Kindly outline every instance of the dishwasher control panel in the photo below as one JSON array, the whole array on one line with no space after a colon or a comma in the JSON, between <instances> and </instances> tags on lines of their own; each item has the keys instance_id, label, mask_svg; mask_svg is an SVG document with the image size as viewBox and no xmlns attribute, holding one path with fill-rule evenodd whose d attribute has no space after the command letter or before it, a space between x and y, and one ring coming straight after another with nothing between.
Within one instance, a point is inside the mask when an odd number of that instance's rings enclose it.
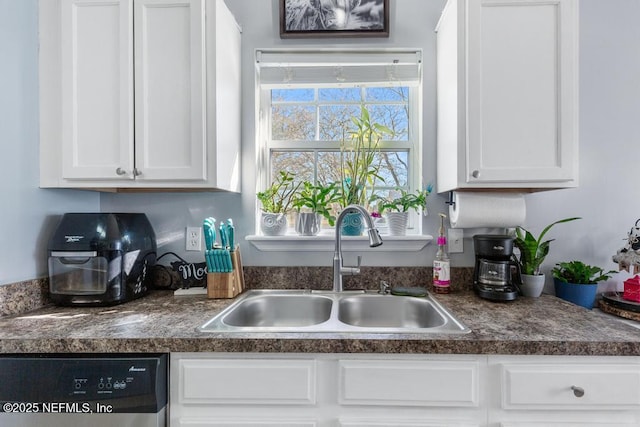
<instances>
[{"instance_id":1,"label":"dishwasher control panel","mask_svg":"<svg viewBox=\"0 0 640 427\"><path fill-rule=\"evenodd\" d=\"M167 355L128 357L109 355L100 356L64 357L57 356L39 357L0 357L0 403L28 403L47 408L51 404L78 403L78 408L95 408L98 401L110 412L136 412L155 411L167 405ZM76 408L73 406L63 406L67 408Z\"/></svg>"}]
</instances>

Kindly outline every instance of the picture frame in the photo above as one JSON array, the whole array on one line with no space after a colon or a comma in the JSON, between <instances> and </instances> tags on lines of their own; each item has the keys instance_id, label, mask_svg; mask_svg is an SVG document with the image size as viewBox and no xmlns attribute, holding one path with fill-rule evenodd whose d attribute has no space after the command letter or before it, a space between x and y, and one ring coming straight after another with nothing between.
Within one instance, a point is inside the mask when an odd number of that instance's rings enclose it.
<instances>
[{"instance_id":1,"label":"picture frame","mask_svg":"<svg viewBox=\"0 0 640 427\"><path fill-rule=\"evenodd\" d=\"M313 38L336 37L389 37L389 0L279 0L280 32L280 38Z\"/></svg>"}]
</instances>

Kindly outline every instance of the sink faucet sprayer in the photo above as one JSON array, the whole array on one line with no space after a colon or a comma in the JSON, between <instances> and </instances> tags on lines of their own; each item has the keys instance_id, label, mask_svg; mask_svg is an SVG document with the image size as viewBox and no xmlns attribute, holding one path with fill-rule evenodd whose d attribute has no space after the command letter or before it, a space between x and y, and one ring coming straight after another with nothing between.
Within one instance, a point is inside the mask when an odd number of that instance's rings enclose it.
<instances>
[{"instance_id":1,"label":"sink faucet sprayer","mask_svg":"<svg viewBox=\"0 0 640 427\"><path fill-rule=\"evenodd\" d=\"M354 211L358 211L366 223L370 247L376 247L382 245L382 240L376 228L374 227L373 222L368 212L362 206L353 204L348 206L341 212L336 221L335 226L335 248L333 262L333 292L343 292L343 286L342 275L356 275L360 273L361 256L358 256L358 265L355 267L347 267L343 266L343 262L341 242L341 226L344 218L347 213L354 213Z\"/></svg>"}]
</instances>

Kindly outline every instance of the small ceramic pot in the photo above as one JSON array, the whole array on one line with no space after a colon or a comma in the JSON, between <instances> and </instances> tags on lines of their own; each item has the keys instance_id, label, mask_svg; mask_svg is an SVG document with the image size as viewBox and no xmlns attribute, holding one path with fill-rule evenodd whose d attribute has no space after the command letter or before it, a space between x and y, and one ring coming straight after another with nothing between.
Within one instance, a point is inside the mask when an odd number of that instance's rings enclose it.
<instances>
[{"instance_id":1,"label":"small ceramic pot","mask_svg":"<svg viewBox=\"0 0 640 427\"><path fill-rule=\"evenodd\" d=\"M341 226L341 232L343 236L359 236L363 234L364 230L364 221L359 211L345 213Z\"/></svg>"},{"instance_id":2,"label":"small ceramic pot","mask_svg":"<svg viewBox=\"0 0 640 427\"><path fill-rule=\"evenodd\" d=\"M523 296L528 297L533 297L535 298L540 297L543 291L545 283L545 274L535 275L521 274L522 283L520 286Z\"/></svg>"},{"instance_id":3,"label":"small ceramic pot","mask_svg":"<svg viewBox=\"0 0 640 427\"><path fill-rule=\"evenodd\" d=\"M409 213L407 212L386 212L385 216L388 228L388 233L393 236L402 236L406 235L407 225L408 225Z\"/></svg>"},{"instance_id":4,"label":"small ceramic pot","mask_svg":"<svg viewBox=\"0 0 640 427\"><path fill-rule=\"evenodd\" d=\"M286 214L282 213L272 213L262 212L261 215L260 227L262 232L265 236L281 236L285 234L288 226Z\"/></svg>"},{"instance_id":5,"label":"small ceramic pot","mask_svg":"<svg viewBox=\"0 0 640 427\"><path fill-rule=\"evenodd\" d=\"M597 292L597 284L576 284L564 282L554 278L555 292L558 297L588 309L592 309L594 305Z\"/></svg>"},{"instance_id":6,"label":"small ceramic pot","mask_svg":"<svg viewBox=\"0 0 640 427\"><path fill-rule=\"evenodd\" d=\"M297 215L295 229L298 234L302 236L314 236L318 234L321 228L322 215L310 212L299 212Z\"/></svg>"}]
</instances>

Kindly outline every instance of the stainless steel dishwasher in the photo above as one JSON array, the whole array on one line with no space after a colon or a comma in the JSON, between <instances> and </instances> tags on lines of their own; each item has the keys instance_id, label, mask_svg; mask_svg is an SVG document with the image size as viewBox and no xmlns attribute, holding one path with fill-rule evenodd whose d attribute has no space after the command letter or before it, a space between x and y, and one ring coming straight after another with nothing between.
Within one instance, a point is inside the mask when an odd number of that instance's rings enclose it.
<instances>
[{"instance_id":1,"label":"stainless steel dishwasher","mask_svg":"<svg viewBox=\"0 0 640 427\"><path fill-rule=\"evenodd\" d=\"M167 355L13 355L0 357L0 425L4 427L115 427L165 427L167 402Z\"/></svg>"}]
</instances>

